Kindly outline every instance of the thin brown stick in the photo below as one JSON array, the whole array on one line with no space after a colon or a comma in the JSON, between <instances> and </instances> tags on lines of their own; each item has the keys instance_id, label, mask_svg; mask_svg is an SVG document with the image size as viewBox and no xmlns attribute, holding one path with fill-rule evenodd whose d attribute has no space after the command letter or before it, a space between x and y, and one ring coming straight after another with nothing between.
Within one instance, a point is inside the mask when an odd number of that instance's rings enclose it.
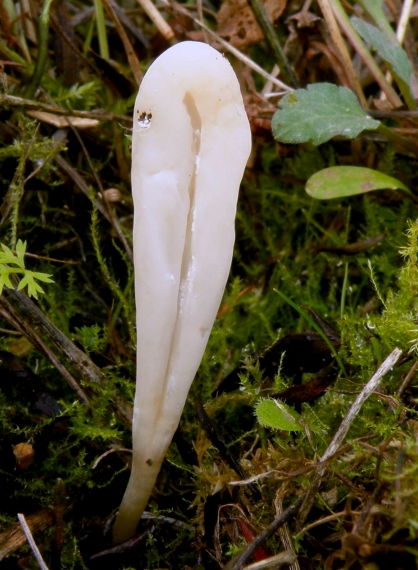
<instances>
[{"instance_id":1,"label":"thin brown stick","mask_svg":"<svg viewBox=\"0 0 418 570\"><path fill-rule=\"evenodd\" d=\"M339 427L327 449L321 458L321 462L325 461L336 452L344 439L351 425L364 403L369 397L378 387L382 379L395 365L402 354L401 350L396 347L383 362L376 372L366 384L351 406L346 416L341 423Z\"/></svg>"},{"instance_id":2,"label":"thin brown stick","mask_svg":"<svg viewBox=\"0 0 418 570\"><path fill-rule=\"evenodd\" d=\"M417 360L408 372L403 381L396 391L395 393L398 398L401 398L409 384L415 377L418 371L418 360Z\"/></svg>"},{"instance_id":3,"label":"thin brown stick","mask_svg":"<svg viewBox=\"0 0 418 570\"><path fill-rule=\"evenodd\" d=\"M279 528L279 533L282 544L286 552L293 554L293 561L289 562L289 570L300 570L300 566L298 562L294 546L289 530L288 524L286 523ZM280 488L276 494L275 503L276 517L280 516L283 512L282 496L285 496L288 486L285 485Z\"/></svg>"},{"instance_id":4,"label":"thin brown stick","mask_svg":"<svg viewBox=\"0 0 418 570\"><path fill-rule=\"evenodd\" d=\"M406 32L407 27L410 19L412 7L414 2L413 0L404 0L403 6L397 26L396 35L400 43L402 44L404 40Z\"/></svg>"},{"instance_id":5,"label":"thin brown stick","mask_svg":"<svg viewBox=\"0 0 418 570\"><path fill-rule=\"evenodd\" d=\"M250 543L224 567L224 570L241 570L243 566L246 562L263 543L276 532L284 524L297 513L306 495L302 495L293 503L278 517L257 537Z\"/></svg>"},{"instance_id":6,"label":"thin brown stick","mask_svg":"<svg viewBox=\"0 0 418 570\"><path fill-rule=\"evenodd\" d=\"M245 570L277 570L280 568L285 567L289 570L293 570L295 561L298 562L295 553L290 550L285 550L274 556L253 563L242 569Z\"/></svg>"},{"instance_id":7,"label":"thin brown stick","mask_svg":"<svg viewBox=\"0 0 418 570\"><path fill-rule=\"evenodd\" d=\"M247 0L249 5L269 47L272 54L274 55L279 66L286 75L286 77L295 89L299 88L299 83L295 73L288 60L275 31L274 28L267 15L263 3L259 0Z\"/></svg>"},{"instance_id":8,"label":"thin brown stick","mask_svg":"<svg viewBox=\"0 0 418 570\"><path fill-rule=\"evenodd\" d=\"M396 347L383 362L364 387L351 406L346 416L341 423L329 445L322 457L305 498L304 503L300 509L297 520L297 527L301 528L307 516L311 509L315 496L319 489L326 469L326 463L339 449L351 425L364 403L369 397L378 387L384 375L392 369L400 358L402 351Z\"/></svg>"},{"instance_id":9,"label":"thin brown stick","mask_svg":"<svg viewBox=\"0 0 418 570\"><path fill-rule=\"evenodd\" d=\"M332 7L336 20L355 50L368 68L370 72L380 87L384 92L388 100L394 108L402 106L402 101L395 91L387 81L383 73L372 56L365 46L363 41L352 25L350 20L347 15L342 6L340 0L326 0Z\"/></svg>"},{"instance_id":10,"label":"thin brown stick","mask_svg":"<svg viewBox=\"0 0 418 570\"><path fill-rule=\"evenodd\" d=\"M61 155L57 155L53 157L56 163L67 173L79 189L85 194L87 198L91 199L90 191L89 187L82 177L78 173ZM106 219L110 224L110 218L106 210L103 205L103 203L96 198L94 198L94 204L97 209Z\"/></svg>"},{"instance_id":11,"label":"thin brown stick","mask_svg":"<svg viewBox=\"0 0 418 570\"><path fill-rule=\"evenodd\" d=\"M103 186L84 143L77 129L72 126L69 118L66 118L77 138L85 156L100 192L105 208L109 217L109 220L123 245L130 260L133 265L133 254L132 249L123 233L118 220L114 213L112 208L106 197Z\"/></svg>"},{"instance_id":12,"label":"thin brown stick","mask_svg":"<svg viewBox=\"0 0 418 570\"><path fill-rule=\"evenodd\" d=\"M203 0L196 0L196 2L198 18L200 22L204 23L203 8ZM205 43L209 43L209 40L207 32L205 30L201 30L203 31L203 36Z\"/></svg>"},{"instance_id":13,"label":"thin brown stick","mask_svg":"<svg viewBox=\"0 0 418 570\"><path fill-rule=\"evenodd\" d=\"M23 331L28 326L36 327L40 332L68 361L79 376L93 385L104 386L107 382L106 377L84 352L79 349L48 319L35 303L22 292L13 290L7 290L6 294L25 316L25 320L20 319L24 324ZM116 415L125 426L132 430L132 407L124 400L120 396L115 396L113 402ZM3 303L4 295L0 297L0 303ZM11 304L7 304L6 309L8 312Z\"/></svg>"},{"instance_id":14,"label":"thin brown stick","mask_svg":"<svg viewBox=\"0 0 418 570\"><path fill-rule=\"evenodd\" d=\"M132 454L132 449L131 449L120 447L116 448L113 448L108 450L98 457L95 461L92 467L92 470L96 469L100 462L107 456L112 453L116 453L120 454L122 452L128 453Z\"/></svg>"},{"instance_id":15,"label":"thin brown stick","mask_svg":"<svg viewBox=\"0 0 418 570\"><path fill-rule=\"evenodd\" d=\"M169 42L175 39L175 35L173 30L169 24L165 20L151 0L138 0L138 2L148 16L157 28L163 37Z\"/></svg>"},{"instance_id":16,"label":"thin brown stick","mask_svg":"<svg viewBox=\"0 0 418 570\"><path fill-rule=\"evenodd\" d=\"M25 251L25 257L31 257L34 259L43 259L44 261L48 261L51 263L63 263L67 265L77 265L81 262L77 261L70 261L72 260L67 261L64 259L56 259L52 257L47 257L44 255L36 255L36 253L29 253Z\"/></svg>"},{"instance_id":17,"label":"thin brown stick","mask_svg":"<svg viewBox=\"0 0 418 570\"><path fill-rule=\"evenodd\" d=\"M55 367L79 398L82 402L89 403L89 399L78 383L62 364L56 356L45 344L30 325L18 315L8 301L2 296L0 296L0 309L0 315L30 341Z\"/></svg>"},{"instance_id":18,"label":"thin brown stick","mask_svg":"<svg viewBox=\"0 0 418 570\"><path fill-rule=\"evenodd\" d=\"M295 536L296 539L301 536L313 528L329 522L335 520L342 518L347 515L347 511L342 511L337 513L323 517L309 524L299 531ZM362 513L355 511L350 511L350 516L354 515L358 516Z\"/></svg>"},{"instance_id":19,"label":"thin brown stick","mask_svg":"<svg viewBox=\"0 0 418 570\"><path fill-rule=\"evenodd\" d=\"M58 115L95 119L105 121L118 121L132 124L132 116L109 113L102 110L88 111L66 109L58 106L50 105L44 103L7 94L0 94L0 106L7 106L47 112Z\"/></svg>"},{"instance_id":20,"label":"thin brown stick","mask_svg":"<svg viewBox=\"0 0 418 570\"><path fill-rule=\"evenodd\" d=\"M8 334L14 336L22 336L22 332L19 330L20 331L15 330L11 330L3 328L0 327L0 333Z\"/></svg>"},{"instance_id":21,"label":"thin brown stick","mask_svg":"<svg viewBox=\"0 0 418 570\"><path fill-rule=\"evenodd\" d=\"M350 55L348 51L347 46L342 36L340 29L338 25L333 11L328 0L317 0L323 15L332 39L343 63L344 70L348 77L353 90L357 95L363 108L367 110L367 102L358 78L353 66Z\"/></svg>"},{"instance_id":22,"label":"thin brown stick","mask_svg":"<svg viewBox=\"0 0 418 570\"><path fill-rule=\"evenodd\" d=\"M141 82L143 77L143 73L140 66L139 61L134 50L132 45L125 31L125 30L121 24L112 4L109 0L102 0L106 11L108 15L112 20L115 26L117 32L122 42L133 74L138 87Z\"/></svg>"}]
</instances>

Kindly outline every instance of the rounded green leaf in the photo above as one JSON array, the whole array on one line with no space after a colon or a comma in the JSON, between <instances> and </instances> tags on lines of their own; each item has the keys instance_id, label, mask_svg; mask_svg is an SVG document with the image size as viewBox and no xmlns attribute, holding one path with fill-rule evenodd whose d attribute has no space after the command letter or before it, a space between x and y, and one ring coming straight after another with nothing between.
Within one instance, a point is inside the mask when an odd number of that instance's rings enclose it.
<instances>
[{"instance_id":1,"label":"rounded green leaf","mask_svg":"<svg viewBox=\"0 0 418 570\"><path fill-rule=\"evenodd\" d=\"M355 93L344 87L340 87L327 83L309 84L306 89L299 89L285 96L279 103L279 108L274 115L272 121L272 129L274 137L280 142L296 144L310 141L315 145L320 145L338 134L347 138L354 138L364 130L375 130L381 124L365 113L361 107Z\"/></svg>"},{"instance_id":2,"label":"rounded green leaf","mask_svg":"<svg viewBox=\"0 0 418 570\"><path fill-rule=\"evenodd\" d=\"M306 184L306 192L315 199L328 199L346 197L369 192L374 190L387 189L395 190L399 189L411 194L409 190L403 183L396 179L380 172L365 167L345 166L336 166L321 170L310 177Z\"/></svg>"},{"instance_id":3,"label":"rounded green leaf","mask_svg":"<svg viewBox=\"0 0 418 570\"><path fill-rule=\"evenodd\" d=\"M260 423L264 426L287 431L302 431L303 427L299 422L300 416L296 411L289 407L279 400L268 399L260 402L256 405L255 412Z\"/></svg>"}]
</instances>

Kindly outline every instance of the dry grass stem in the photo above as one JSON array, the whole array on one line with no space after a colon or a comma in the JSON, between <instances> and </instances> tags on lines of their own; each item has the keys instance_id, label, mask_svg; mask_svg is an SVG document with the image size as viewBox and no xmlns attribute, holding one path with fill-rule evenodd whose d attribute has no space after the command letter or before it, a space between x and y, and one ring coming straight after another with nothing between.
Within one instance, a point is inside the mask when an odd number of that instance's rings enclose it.
<instances>
[{"instance_id":1,"label":"dry grass stem","mask_svg":"<svg viewBox=\"0 0 418 570\"><path fill-rule=\"evenodd\" d=\"M49 570L39 550L33 537L30 529L23 514L19 513L17 515L20 524L32 551L38 565L41 570Z\"/></svg>"},{"instance_id":2,"label":"dry grass stem","mask_svg":"<svg viewBox=\"0 0 418 570\"><path fill-rule=\"evenodd\" d=\"M151 20L154 24L163 37L169 42L175 40L175 35L173 30L170 25L166 22L164 18L157 8L151 0L137 0L140 5Z\"/></svg>"},{"instance_id":3,"label":"dry grass stem","mask_svg":"<svg viewBox=\"0 0 418 570\"><path fill-rule=\"evenodd\" d=\"M329 0L318 0L318 2L329 30L331 36L337 50L340 55L344 68L345 73L348 75L352 88L357 95L363 108L367 109L368 105L359 80L353 66L351 58L337 22Z\"/></svg>"},{"instance_id":4,"label":"dry grass stem","mask_svg":"<svg viewBox=\"0 0 418 570\"><path fill-rule=\"evenodd\" d=\"M375 373L366 384L361 392L354 401L347 414L333 438L327 449L320 459L322 463L337 452L355 418L358 414L363 404L368 398L378 387L382 379L396 364L403 352L396 347L383 362Z\"/></svg>"}]
</instances>

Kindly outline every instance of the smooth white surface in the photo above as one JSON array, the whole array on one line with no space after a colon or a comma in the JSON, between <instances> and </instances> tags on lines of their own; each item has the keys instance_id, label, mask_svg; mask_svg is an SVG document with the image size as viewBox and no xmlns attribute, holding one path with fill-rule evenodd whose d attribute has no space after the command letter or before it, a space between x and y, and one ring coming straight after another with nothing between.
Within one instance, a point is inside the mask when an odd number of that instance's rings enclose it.
<instances>
[{"instance_id":1,"label":"smooth white surface","mask_svg":"<svg viewBox=\"0 0 418 570\"><path fill-rule=\"evenodd\" d=\"M150 496L164 456L179 422L189 389L201 361L229 274L235 235L234 224L239 186L251 146L251 134L237 79L228 61L216 50L200 42L182 42L165 51L150 67L141 84L134 110L132 158L132 189L134 201L134 248L137 333L137 380L133 424L133 463L131 476L114 528L114 541L120 542L132 536Z\"/></svg>"}]
</instances>

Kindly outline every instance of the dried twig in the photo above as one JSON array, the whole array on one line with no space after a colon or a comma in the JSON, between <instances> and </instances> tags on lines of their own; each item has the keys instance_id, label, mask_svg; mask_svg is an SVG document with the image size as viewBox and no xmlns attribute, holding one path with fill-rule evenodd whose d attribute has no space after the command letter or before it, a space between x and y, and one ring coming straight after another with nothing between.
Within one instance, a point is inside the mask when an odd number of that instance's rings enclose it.
<instances>
[{"instance_id":1,"label":"dried twig","mask_svg":"<svg viewBox=\"0 0 418 570\"><path fill-rule=\"evenodd\" d=\"M353 66L349 52L345 43L331 7L329 0L317 0L320 7L332 39L344 65L344 69L350 81L351 86L356 93L360 101L363 108L367 110L367 102L358 78Z\"/></svg>"},{"instance_id":2,"label":"dried twig","mask_svg":"<svg viewBox=\"0 0 418 570\"><path fill-rule=\"evenodd\" d=\"M75 265L79 264L79 261L67 260L61 260L44 256L42 256L25 252L25 257L28 257L36 259L43 260L47 261L51 263L55 263L64 264Z\"/></svg>"},{"instance_id":3,"label":"dried twig","mask_svg":"<svg viewBox=\"0 0 418 570\"><path fill-rule=\"evenodd\" d=\"M154 532L155 526L151 527L142 533L128 540L109 549L102 551L91 556L89 560L95 560L104 556L119 554L132 549Z\"/></svg>"},{"instance_id":4,"label":"dried twig","mask_svg":"<svg viewBox=\"0 0 418 570\"><path fill-rule=\"evenodd\" d=\"M402 10L399 19L396 31L396 37L401 45L405 38L407 27L410 17L412 7L413 3L413 0L404 0ZM389 84L391 84L393 80L392 74L388 70L385 76ZM382 92L380 98L382 100L386 99L385 93Z\"/></svg>"},{"instance_id":5,"label":"dried twig","mask_svg":"<svg viewBox=\"0 0 418 570\"><path fill-rule=\"evenodd\" d=\"M54 158L55 162L60 166L73 181L80 190L84 193L87 198L91 199L90 190L88 185L75 169L60 155L55 155ZM110 218L102 202L95 198L93 199L94 205L101 214L110 222Z\"/></svg>"},{"instance_id":6,"label":"dried twig","mask_svg":"<svg viewBox=\"0 0 418 570\"><path fill-rule=\"evenodd\" d=\"M385 360L364 387L353 403L346 416L341 423L330 444L321 458L321 462L325 461L336 452L344 439L351 425L364 403L369 397L378 387L382 379L395 365L402 354L402 350L395 348Z\"/></svg>"},{"instance_id":7,"label":"dried twig","mask_svg":"<svg viewBox=\"0 0 418 570\"><path fill-rule=\"evenodd\" d=\"M326 469L326 462L337 452L343 441L351 425L364 403L368 398L378 387L384 375L392 369L400 358L402 351L396 347L383 362L375 373L366 384L353 403L346 416L341 423L326 451L322 456L315 475L312 480L311 484L303 504L298 514L297 525L300 528L303 524L312 506L315 496L319 489Z\"/></svg>"},{"instance_id":8,"label":"dried twig","mask_svg":"<svg viewBox=\"0 0 418 570\"><path fill-rule=\"evenodd\" d=\"M75 378L71 375L52 351L47 346L28 322L23 319L15 312L13 308L3 296L0 296L0 315L23 335L27 337L30 342L51 362L77 395L81 401L88 403L89 399L85 392L79 385Z\"/></svg>"},{"instance_id":9,"label":"dried twig","mask_svg":"<svg viewBox=\"0 0 418 570\"><path fill-rule=\"evenodd\" d=\"M298 538L313 528L329 522L343 518L347 516L347 511L342 511L340 512L331 514L323 517L309 524L299 531L295 536L295 538ZM360 517L361 513L356 511L350 511L350 516L355 515Z\"/></svg>"},{"instance_id":10,"label":"dried twig","mask_svg":"<svg viewBox=\"0 0 418 570\"><path fill-rule=\"evenodd\" d=\"M75 135L80 145L98 187L110 222L123 245L130 260L133 265L133 254L131 246L128 243L127 239L122 231L117 218L113 211L111 206L106 197L102 183L94 166L89 153L77 129L71 123L70 118L66 117L67 122Z\"/></svg>"},{"instance_id":11,"label":"dried twig","mask_svg":"<svg viewBox=\"0 0 418 570\"><path fill-rule=\"evenodd\" d=\"M159 514L155 514L147 511L144 511L141 518L143 520L150 520L159 522L159 521L171 526L179 530L189 530L187 531L193 530L193 527L177 519Z\"/></svg>"},{"instance_id":12,"label":"dried twig","mask_svg":"<svg viewBox=\"0 0 418 570\"><path fill-rule=\"evenodd\" d=\"M204 30L228 51L254 71L284 91L289 92L293 91L293 89L278 79L267 72L248 57L233 46L228 42L222 39L219 35L214 32L202 22L192 16L184 7L173 0L162 0L162 3L177 12L191 19L200 27Z\"/></svg>"},{"instance_id":13,"label":"dried twig","mask_svg":"<svg viewBox=\"0 0 418 570\"><path fill-rule=\"evenodd\" d=\"M236 556L225 566L224 570L241 570L243 566L246 562L263 543L270 537L284 524L293 516L297 513L304 500L305 495L302 495L277 518L257 537L250 543Z\"/></svg>"},{"instance_id":14,"label":"dried twig","mask_svg":"<svg viewBox=\"0 0 418 570\"><path fill-rule=\"evenodd\" d=\"M395 393L398 398L402 397L406 389L410 383L415 377L418 371L418 359L413 365L406 375L400 386L398 388Z\"/></svg>"},{"instance_id":15,"label":"dried twig","mask_svg":"<svg viewBox=\"0 0 418 570\"><path fill-rule=\"evenodd\" d=\"M24 332L26 327L36 327L40 332L60 353L64 355L73 368L84 380L89 382L93 385L104 386L107 382L106 377L87 355L73 344L44 314L35 303L22 292L8 289L5 293L14 303L25 316L24 320L19 314L19 320L18 325ZM132 407L120 397L114 396L114 406L116 415L125 426L132 430ZM0 302L4 304L7 311L14 308L4 299L4 294L0 298ZM56 363L51 360L50 356L51 350L46 355L62 374L59 365L66 370L59 361Z\"/></svg>"},{"instance_id":16,"label":"dried twig","mask_svg":"<svg viewBox=\"0 0 418 570\"><path fill-rule=\"evenodd\" d=\"M98 457L95 461L92 467L92 470L96 469L100 462L107 456L112 453L118 453L123 452L128 453L132 453L132 450L127 448L119 447L117 448L113 448L108 450Z\"/></svg>"},{"instance_id":17,"label":"dried twig","mask_svg":"<svg viewBox=\"0 0 418 570\"><path fill-rule=\"evenodd\" d=\"M0 562L15 552L26 543L26 537L21 526L18 522L0 534ZM54 523L54 515L52 510L47 510L45 509L28 516L26 521L33 535L48 528Z\"/></svg>"},{"instance_id":18,"label":"dried twig","mask_svg":"<svg viewBox=\"0 0 418 570\"><path fill-rule=\"evenodd\" d=\"M198 18L201 23L204 23L203 8L203 0L196 0L196 3ZM209 43L209 41L207 33L204 29L203 31L203 35L205 43Z\"/></svg>"},{"instance_id":19,"label":"dried twig","mask_svg":"<svg viewBox=\"0 0 418 570\"><path fill-rule=\"evenodd\" d=\"M286 550L276 555L263 560L258 561L243 568L243 570L277 570L283 566L287 568L291 569L293 564L297 560L295 554L290 550Z\"/></svg>"},{"instance_id":20,"label":"dried twig","mask_svg":"<svg viewBox=\"0 0 418 570\"><path fill-rule=\"evenodd\" d=\"M402 106L402 101L392 87L387 81L383 73L370 53L365 46L363 41L357 33L342 6L339 0L327 0L332 7L335 16L341 28L354 48L369 70L384 93L385 93L388 100L394 107L398 107Z\"/></svg>"},{"instance_id":21,"label":"dried twig","mask_svg":"<svg viewBox=\"0 0 418 570\"><path fill-rule=\"evenodd\" d=\"M279 40L267 15L264 7L260 0L247 0L260 27L271 50L274 54L278 63L282 69L284 69L291 83L296 90L299 86L299 83L295 73L292 68L280 44Z\"/></svg>"},{"instance_id":22,"label":"dried twig","mask_svg":"<svg viewBox=\"0 0 418 570\"><path fill-rule=\"evenodd\" d=\"M164 38L168 41L174 40L175 36L174 32L170 25L166 22L162 15L158 10L151 0L138 0L138 2Z\"/></svg>"},{"instance_id":23,"label":"dried twig","mask_svg":"<svg viewBox=\"0 0 418 570\"><path fill-rule=\"evenodd\" d=\"M124 29L119 20L119 18L115 10L113 5L110 0L102 0L105 9L107 13L112 20L115 26L117 32L123 44L126 54L128 60L137 85L141 83L143 77L143 73L140 67L139 61L134 50L132 45Z\"/></svg>"},{"instance_id":24,"label":"dried twig","mask_svg":"<svg viewBox=\"0 0 418 570\"><path fill-rule=\"evenodd\" d=\"M20 524L33 553L34 556L41 570L48 570L48 566L46 564L38 548L33 537L30 529L23 514L19 513L17 516Z\"/></svg>"},{"instance_id":25,"label":"dried twig","mask_svg":"<svg viewBox=\"0 0 418 570\"><path fill-rule=\"evenodd\" d=\"M150 43L145 35L140 28L138 28L126 14L123 8L118 5L115 0L109 0L109 1L117 15L122 24L142 43L147 50L151 49Z\"/></svg>"},{"instance_id":26,"label":"dried twig","mask_svg":"<svg viewBox=\"0 0 418 570\"><path fill-rule=\"evenodd\" d=\"M67 109L58 106L50 105L44 103L7 94L0 94L0 106L7 106L47 112L58 115L95 119L103 121L118 121L132 124L132 117L130 116L109 113L101 110L91 111L87 111L71 109Z\"/></svg>"},{"instance_id":27,"label":"dried twig","mask_svg":"<svg viewBox=\"0 0 418 570\"><path fill-rule=\"evenodd\" d=\"M279 533L280 537L283 547L288 554L293 554L293 561L288 562L289 566L289 570L300 570L300 566L298 562L293 542L289 531L288 524L286 523L279 528ZM275 504L276 516L280 516L283 512L282 498L286 493L287 489L287 485L283 485L279 490L276 495Z\"/></svg>"},{"instance_id":28,"label":"dried twig","mask_svg":"<svg viewBox=\"0 0 418 570\"><path fill-rule=\"evenodd\" d=\"M413 7L414 0L404 0L404 1L400 17L397 26L396 35L400 43L402 44L404 40L408 23L411 15L412 5Z\"/></svg>"}]
</instances>

